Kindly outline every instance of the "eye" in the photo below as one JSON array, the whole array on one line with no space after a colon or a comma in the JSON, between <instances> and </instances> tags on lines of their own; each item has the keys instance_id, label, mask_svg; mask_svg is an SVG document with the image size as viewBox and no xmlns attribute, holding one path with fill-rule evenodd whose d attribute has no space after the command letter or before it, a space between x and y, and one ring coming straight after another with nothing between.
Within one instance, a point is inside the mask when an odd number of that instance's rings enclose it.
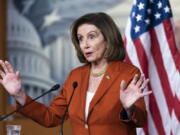
<instances>
[{"instance_id":1,"label":"eye","mask_svg":"<svg viewBox=\"0 0 180 135\"><path fill-rule=\"evenodd\" d=\"M91 34L87 37L90 39L94 39L96 36L92 34Z\"/></svg>"},{"instance_id":2,"label":"eye","mask_svg":"<svg viewBox=\"0 0 180 135\"><path fill-rule=\"evenodd\" d=\"M79 42L82 42L83 38L82 36L79 36L78 39Z\"/></svg>"}]
</instances>

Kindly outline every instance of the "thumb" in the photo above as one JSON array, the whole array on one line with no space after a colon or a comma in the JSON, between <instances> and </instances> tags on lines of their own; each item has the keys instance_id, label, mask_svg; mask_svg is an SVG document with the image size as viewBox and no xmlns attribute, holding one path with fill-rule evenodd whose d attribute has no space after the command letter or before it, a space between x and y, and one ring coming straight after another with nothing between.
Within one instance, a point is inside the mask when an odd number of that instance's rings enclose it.
<instances>
[{"instance_id":1,"label":"thumb","mask_svg":"<svg viewBox=\"0 0 180 135\"><path fill-rule=\"evenodd\" d=\"M121 90L125 90L126 88L126 84L125 80L122 80L120 86Z\"/></svg>"}]
</instances>

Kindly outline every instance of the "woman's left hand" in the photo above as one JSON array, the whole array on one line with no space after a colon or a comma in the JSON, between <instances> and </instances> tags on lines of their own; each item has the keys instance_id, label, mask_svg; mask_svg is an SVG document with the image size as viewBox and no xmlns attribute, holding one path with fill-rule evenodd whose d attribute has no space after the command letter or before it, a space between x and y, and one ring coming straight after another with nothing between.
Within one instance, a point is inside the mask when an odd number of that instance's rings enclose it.
<instances>
[{"instance_id":1,"label":"woman's left hand","mask_svg":"<svg viewBox=\"0 0 180 135\"><path fill-rule=\"evenodd\" d=\"M126 86L126 82L123 80L121 81L120 88L120 100L125 110L130 110L130 109L136 101L140 98L148 95L152 93L152 91L145 92L143 91L147 85L147 84L149 81L147 78L146 80L143 73L140 77L140 79L137 74L136 74L133 79L128 86Z\"/></svg>"}]
</instances>

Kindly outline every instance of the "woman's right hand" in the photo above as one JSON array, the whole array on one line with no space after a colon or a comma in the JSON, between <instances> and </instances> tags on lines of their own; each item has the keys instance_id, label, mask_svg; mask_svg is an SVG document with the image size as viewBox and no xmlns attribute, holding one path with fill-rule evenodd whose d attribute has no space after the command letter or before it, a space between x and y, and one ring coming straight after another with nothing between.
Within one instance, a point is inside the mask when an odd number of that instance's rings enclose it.
<instances>
[{"instance_id":1,"label":"woman's right hand","mask_svg":"<svg viewBox=\"0 0 180 135\"><path fill-rule=\"evenodd\" d=\"M22 82L20 78L19 72L15 72L11 64L7 61L3 62L5 61L0 60L0 64L2 68L5 71L0 70L0 77L3 79L0 79L0 84L4 85L3 86L10 95L14 96L18 96L21 91L22 86Z\"/></svg>"}]
</instances>

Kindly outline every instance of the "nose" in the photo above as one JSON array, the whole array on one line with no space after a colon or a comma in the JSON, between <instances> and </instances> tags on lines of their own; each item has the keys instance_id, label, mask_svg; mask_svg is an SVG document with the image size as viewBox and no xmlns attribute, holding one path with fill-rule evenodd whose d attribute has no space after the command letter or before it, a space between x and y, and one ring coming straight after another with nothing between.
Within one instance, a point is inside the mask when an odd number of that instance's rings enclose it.
<instances>
[{"instance_id":1,"label":"nose","mask_svg":"<svg viewBox=\"0 0 180 135\"><path fill-rule=\"evenodd\" d=\"M87 39L85 39L83 43L82 42L83 45L84 50L85 49L89 48L89 44Z\"/></svg>"}]
</instances>

